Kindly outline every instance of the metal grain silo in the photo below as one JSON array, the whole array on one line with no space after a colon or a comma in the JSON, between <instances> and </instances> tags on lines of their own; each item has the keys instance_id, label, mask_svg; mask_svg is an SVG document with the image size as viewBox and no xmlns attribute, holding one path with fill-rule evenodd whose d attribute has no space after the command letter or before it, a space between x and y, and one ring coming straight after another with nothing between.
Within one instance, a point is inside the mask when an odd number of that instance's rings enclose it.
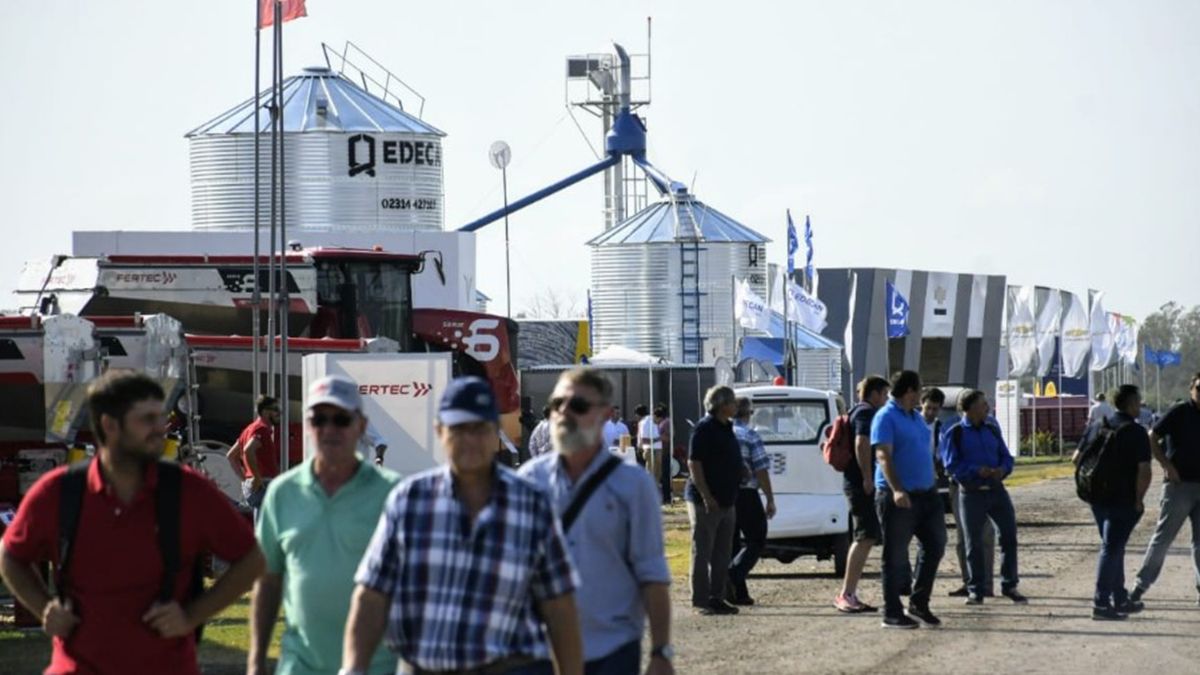
<instances>
[{"instance_id":1,"label":"metal grain silo","mask_svg":"<svg viewBox=\"0 0 1200 675\"><path fill-rule=\"evenodd\" d=\"M682 190L669 199L647 207L623 223L588 242L592 249L592 310L594 351L616 344L678 363L710 363L719 356L735 357L736 341L733 313L734 280L748 279L755 292L766 298L767 266L765 237L699 201Z\"/></svg>"},{"instance_id":2,"label":"metal grain silo","mask_svg":"<svg viewBox=\"0 0 1200 675\"><path fill-rule=\"evenodd\" d=\"M441 140L445 134L326 67L309 68L283 82L286 214L289 231L443 230L443 173ZM252 98L189 132L193 228L245 229L254 226L254 102ZM266 219L270 205L270 92L262 97L258 123L260 135L260 217Z\"/></svg>"}]
</instances>

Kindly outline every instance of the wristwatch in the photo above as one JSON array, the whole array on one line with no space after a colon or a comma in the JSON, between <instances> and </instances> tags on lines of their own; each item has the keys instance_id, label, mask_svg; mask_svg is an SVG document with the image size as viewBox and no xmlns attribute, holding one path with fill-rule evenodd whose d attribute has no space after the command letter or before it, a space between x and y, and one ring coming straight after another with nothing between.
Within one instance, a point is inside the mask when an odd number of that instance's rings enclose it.
<instances>
[{"instance_id":1,"label":"wristwatch","mask_svg":"<svg viewBox=\"0 0 1200 675\"><path fill-rule=\"evenodd\" d=\"M651 650L651 657L658 657L670 662L672 662L675 656L675 651L672 645L668 644L655 647Z\"/></svg>"}]
</instances>

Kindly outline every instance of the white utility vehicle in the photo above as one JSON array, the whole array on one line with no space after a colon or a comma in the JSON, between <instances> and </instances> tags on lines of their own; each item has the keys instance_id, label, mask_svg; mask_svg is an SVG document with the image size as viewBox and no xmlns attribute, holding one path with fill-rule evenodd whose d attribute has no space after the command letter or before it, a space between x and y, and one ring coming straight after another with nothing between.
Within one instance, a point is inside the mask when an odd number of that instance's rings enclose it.
<instances>
[{"instance_id":1,"label":"white utility vehicle","mask_svg":"<svg viewBox=\"0 0 1200 675\"><path fill-rule=\"evenodd\" d=\"M771 463L769 471L778 512L768 525L768 540L763 556L787 563L802 555L814 555L821 560L833 559L836 575L843 574L850 541L850 518L842 487L843 476L824 461L821 445L837 416L836 393L799 387L767 385L737 386L737 395L751 398L754 410L749 424L761 436Z\"/></svg>"}]
</instances>

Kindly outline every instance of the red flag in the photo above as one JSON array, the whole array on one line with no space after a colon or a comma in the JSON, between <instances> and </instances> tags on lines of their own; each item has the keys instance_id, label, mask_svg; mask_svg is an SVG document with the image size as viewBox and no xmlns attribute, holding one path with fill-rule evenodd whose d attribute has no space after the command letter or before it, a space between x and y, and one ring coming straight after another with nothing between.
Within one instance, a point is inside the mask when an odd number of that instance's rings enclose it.
<instances>
[{"instance_id":1,"label":"red flag","mask_svg":"<svg viewBox=\"0 0 1200 675\"><path fill-rule=\"evenodd\" d=\"M305 0L282 0L280 13L284 23L299 18L307 16ZM273 25L275 0L259 0L260 29Z\"/></svg>"}]
</instances>

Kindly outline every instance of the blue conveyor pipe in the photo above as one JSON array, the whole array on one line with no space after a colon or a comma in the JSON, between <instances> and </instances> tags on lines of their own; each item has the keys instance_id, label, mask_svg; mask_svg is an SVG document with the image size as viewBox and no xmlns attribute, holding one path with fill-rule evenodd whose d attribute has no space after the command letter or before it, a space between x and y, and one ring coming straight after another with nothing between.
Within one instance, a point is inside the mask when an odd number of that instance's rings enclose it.
<instances>
[{"instance_id":1,"label":"blue conveyor pipe","mask_svg":"<svg viewBox=\"0 0 1200 675\"><path fill-rule=\"evenodd\" d=\"M504 207L486 215L459 228L458 231L473 232L480 229L490 223L519 210L617 164L622 156L615 154L611 154L603 160Z\"/></svg>"}]
</instances>

